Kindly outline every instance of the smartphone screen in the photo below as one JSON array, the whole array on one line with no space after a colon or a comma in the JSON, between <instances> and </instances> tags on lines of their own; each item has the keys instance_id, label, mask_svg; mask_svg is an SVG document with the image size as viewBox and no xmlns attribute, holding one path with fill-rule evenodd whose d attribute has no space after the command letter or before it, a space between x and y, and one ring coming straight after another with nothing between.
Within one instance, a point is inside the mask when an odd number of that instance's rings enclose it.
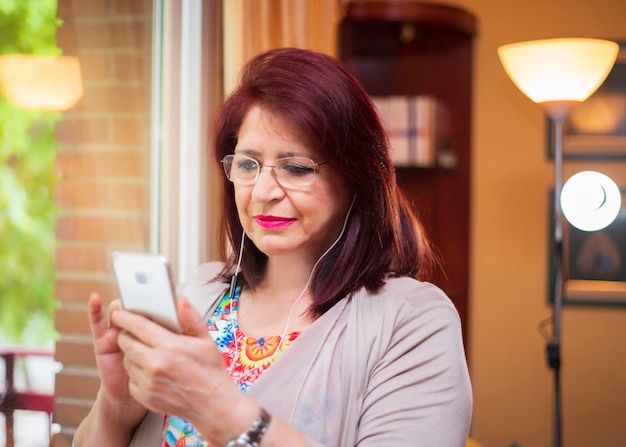
<instances>
[{"instance_id":1,"label":"smartphone screen","mask_svg":"<svg viewBox=\"0 0 626 447\"><path fill-rule=\"evenodd\" d=\"M112 256L112 264L118 287L121 301L124 308L145 316L171 330L180 333L182 329L177 317L176 306L176 294L168 261L163 255L149 253L115 252Z\"/></svg>"}]
</instances>

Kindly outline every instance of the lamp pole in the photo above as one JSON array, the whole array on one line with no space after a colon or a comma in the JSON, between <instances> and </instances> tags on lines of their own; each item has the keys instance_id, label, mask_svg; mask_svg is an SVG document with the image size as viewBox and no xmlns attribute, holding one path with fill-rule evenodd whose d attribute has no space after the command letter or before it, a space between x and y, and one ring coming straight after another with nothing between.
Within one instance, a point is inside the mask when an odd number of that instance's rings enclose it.
<instances>
[{"instance_id":1,"label":"lamp pole","mask_svg":"<svg viewBox=\"0 0 626 447\"><path fill-rule=\"evenodd\" d=\"M553 210L554 214L554 240L552 249L554 266L552 286L553 310L553 333L552 338L547 344L546 350L548 363L554 374L553 419L553 447L562 447L562 415L560 369L561 363L561 333L563 290L563 226L560 199L562 184L562 162L563 156L562 152L563 128L564 116L551 117L554 139L554 161L555 169L554 202Z\"/></svg>"},{"instance_id":2,"label":"lamp pole","mask_svg":"<svg viewBox=\"0 0 626 447\"><path fill-rule=\"evenodd\" d=\"M562 312L564 291L563 256L563 215L560 198L563 186L563 125L569 113L578 102L567 100L559 100L557 101L547 101L540 104L550 119L553 130L554 142L554 184L553 211L554 228L552 252L553 261L552 296L552 315L553 325L552 338L547 342L546 351L548 365L553 371L553 447L562 447L562 422L561 371Z\"/></svg>"}]
</instances>

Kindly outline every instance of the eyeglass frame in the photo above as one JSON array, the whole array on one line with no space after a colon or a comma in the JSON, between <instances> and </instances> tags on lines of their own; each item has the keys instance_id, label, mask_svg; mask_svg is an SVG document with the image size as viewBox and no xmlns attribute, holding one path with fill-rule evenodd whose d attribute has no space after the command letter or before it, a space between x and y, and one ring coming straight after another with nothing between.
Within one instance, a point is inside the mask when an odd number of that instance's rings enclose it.
<instances>
[{"instance_id":1,"label":"eyeglass frame","mask_svg":"<svg viewBox=\"0 0 626 447\"><path fill-rule=\"evenodd\" d=\"M313 170L311 182L301 185L283 184L276 172L276 169L282 169L280 166L265 164L254 158L246 155L238 154L227 154L221 161L225 175L230 182L242 186L248 186L255 185L259 179L262 171L264 167L271 168L272 174L277 183L284 188L293 188L306 187L312 185L316 179L317 167L328 163L328 160L320 162L316 162L308 157L296 156L282 157L274 160L274 163L281 160L297 159L302 160L308 160L311 164L303 167ZM255 177L250 181L234 181L227 170L227 163L230 163L230 168L232 169L234 157L242 157L245 159L251 160L257 164Z\"/></svg>"}]
</instances>

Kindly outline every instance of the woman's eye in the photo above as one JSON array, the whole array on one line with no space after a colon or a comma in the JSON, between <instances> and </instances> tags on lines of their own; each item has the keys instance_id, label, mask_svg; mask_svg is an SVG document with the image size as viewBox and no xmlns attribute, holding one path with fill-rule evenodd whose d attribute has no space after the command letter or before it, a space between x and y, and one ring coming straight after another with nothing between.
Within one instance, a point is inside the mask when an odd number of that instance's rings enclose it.
<instances>
[{"instance_id":1,"label":"woman's eye","mask_svg":"<svg viewBox=\"0 0 626 447\"><path fill-rule=\"evenodd\" d=\"M282 167L283 170L290 175L295 176L302 176L313 173L314 169L313 168L297 164L287 164Z\"/></svg>"},{"instance_id":2,"label":"woman's eye","mask_svg":"<svg viewBox=\"0 0 626 447\"><path fill-rule=\"evenodd\" d=\"M252 171L256 171L258 164L255 162L251 160L243 160L245 161L240 161L237 165L238 170Z\"/></svg>"}]
</instances>

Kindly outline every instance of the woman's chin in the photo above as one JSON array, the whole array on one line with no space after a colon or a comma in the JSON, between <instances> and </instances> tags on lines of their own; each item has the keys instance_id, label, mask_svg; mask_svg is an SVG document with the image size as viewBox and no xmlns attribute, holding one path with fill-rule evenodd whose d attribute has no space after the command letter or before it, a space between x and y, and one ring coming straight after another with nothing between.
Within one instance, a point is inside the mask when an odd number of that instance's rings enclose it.
<instances>
[{"instance_id":1,"label":"woman's chin","mask_svg":"<svg viewBox=\"0 0 626 447\"><path fill-rule=\"evenodd\" d=\"M275 256L288 255L296 252L300 245L297 245L291 242L285 241L283 237L282 240L276 240L280 238L274 237L264 237L258 241L253 241L259 250L269 257Z\"/></svg>"}]
</instances>

